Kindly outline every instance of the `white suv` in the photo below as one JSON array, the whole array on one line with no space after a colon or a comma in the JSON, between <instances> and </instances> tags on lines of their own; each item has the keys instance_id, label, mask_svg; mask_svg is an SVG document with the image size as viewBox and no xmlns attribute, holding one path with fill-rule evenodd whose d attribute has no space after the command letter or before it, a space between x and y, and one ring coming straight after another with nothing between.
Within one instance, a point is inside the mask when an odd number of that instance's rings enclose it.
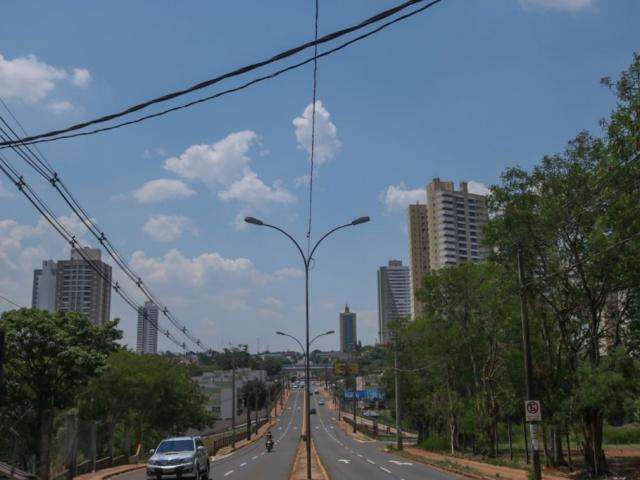
<instances>
[{"instance_id":1,"label":"white suv","mask_svg":"<svg viewBox=\"0 0 640 480\"><path fill-rule=\"evenodd\" d=\"M191 478L197 480L208 479L209 475L210 467L208 452L200 437L176 437L166 439L160 442L156 449L149 451L152 455L148 461L147 466L147 478L158 480L164 478Z\"/></svg>"}]
</instances>

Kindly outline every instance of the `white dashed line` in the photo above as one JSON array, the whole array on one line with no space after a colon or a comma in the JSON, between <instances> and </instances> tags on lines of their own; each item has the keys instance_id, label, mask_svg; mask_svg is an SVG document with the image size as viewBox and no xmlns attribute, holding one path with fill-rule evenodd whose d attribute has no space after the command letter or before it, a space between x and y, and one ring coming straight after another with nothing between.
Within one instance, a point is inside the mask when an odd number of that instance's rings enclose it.
<instances>
[{"instance_id":1,"label":"white dashed line","mask_svg":"<svg viewBox=\"0 0 640 480\"><path fill-rule=\"evenodd\" d=\"M233 471L235 470L231 470L227 472L224 474L224 478L225 477L235 472Z\"/></svg>"},{"instance_id":2,"label":"white dashed line","mask_svg":"<svg viewBox=\"0 0 640 480\"><path fill-rule=\"evenodd\" d=\"M250 459L252 460L256 460L258 458L257 454L256 456L254 456Z\"/></svg>"},{"instance_id":3,"label":"white dashed line","mask_svg":"<svg viewBox=\"0 0 640 480\"><path fill-rule=\"evenodd\" d=\"M247 462L244 462L240 464L240 467L243 467L247 465Z\"/></svg>"},{"instance_id":4,"label":"white dashed line","mask_svg":"<svg viewBox=\"0 0 640 480\"><path fill-rule=\"evenodd\" d=\"M392 472L386 468L381 466L379 468L389 474L393 473Z\"/></svg>"},{"instance_id":5,"label":"white dashed line","mask_svg":"<svg viewBox=\"0 0 640 480\"><path fill-rule=\"evenodd\" d=\"M373 460L367 459L366 460L367 462L371 464L375 465L375 462L371 461Z\"/></svg>"}]
</instances>

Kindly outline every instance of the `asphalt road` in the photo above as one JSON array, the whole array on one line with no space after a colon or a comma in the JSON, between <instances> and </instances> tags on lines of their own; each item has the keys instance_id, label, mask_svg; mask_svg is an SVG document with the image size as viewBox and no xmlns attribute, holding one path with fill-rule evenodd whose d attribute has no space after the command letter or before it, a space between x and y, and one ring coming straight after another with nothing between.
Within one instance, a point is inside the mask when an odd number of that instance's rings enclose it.
<instances>
[{"instance_id":1,"label":"asphalt road","mask_svg":"<svg viewBox=\"0 0 640 480\"><path fill-rule=\"evenodd\" d=\"M379 480L388 480L392 479L405 480L452 480L458 477L432 469L423 464L408 460L402 457L382 452L383 444L375 441L364 442L355 439L344 433L337 423L336 413L329 410L326 405L322 406L317 403L319 396L314 394L312 404L316 408L317 414L312 416L312 432L318 454L332 480Z\"/></svg>"},{"instance_id":2,"label":"asphalt road","mask_svg":"<svg viewBox=\"0 0 640 480\"><path fill-rule=\"evenodd\" d=\"M289 476L300 436L303 396L301 392L293 390L285 408L285 412L279 419L278 425L272 429L275 445L271 453L266 453L265 445L263 439L230 455L219 458L214 458L211 464L210 478L230 480L256 480L260 479L287 480ZM117 480L146 480L146 469L141 469L129 473L117 476Z\"/></svg>"}]
</instances>

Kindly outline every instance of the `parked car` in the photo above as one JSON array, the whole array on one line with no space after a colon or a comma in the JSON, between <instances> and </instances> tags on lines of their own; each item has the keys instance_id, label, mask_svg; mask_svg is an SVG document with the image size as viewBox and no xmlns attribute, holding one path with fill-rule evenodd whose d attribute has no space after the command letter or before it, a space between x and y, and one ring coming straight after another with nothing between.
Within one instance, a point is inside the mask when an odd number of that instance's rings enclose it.
<instances>
[{"instance_id":1,"label":"parked car","mask_svg":"<svg viewBox=\"0 0 640 480\"><path fill-rule=\"evenodd\" d=\"M179 473L181 478L192 478L196 480L208 479L210 470L210 462L208 452L200 437L175 437L162 440L155 450L150 450L151 456L147 463L147 479L170 478L177 478Z\"/></svg>"}]
</instances>

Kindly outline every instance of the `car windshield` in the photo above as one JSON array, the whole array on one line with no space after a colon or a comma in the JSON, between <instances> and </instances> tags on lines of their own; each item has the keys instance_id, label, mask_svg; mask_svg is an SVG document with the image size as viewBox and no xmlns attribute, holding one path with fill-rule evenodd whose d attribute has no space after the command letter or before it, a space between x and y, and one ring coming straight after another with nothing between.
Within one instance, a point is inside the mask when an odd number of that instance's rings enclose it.
<instances>
[{"instance_id":1,"label":"car windshield","mask_svg":"<svg viewBox=\"0 0 640 480\"><path fill-rule=\"evenodd\" d=\"M194 444L192 440L187 439L183 440L168 440L161 442L157 449L157 453L180 452L190 452L194 451Z\"/></svg>"}]
</instances>

